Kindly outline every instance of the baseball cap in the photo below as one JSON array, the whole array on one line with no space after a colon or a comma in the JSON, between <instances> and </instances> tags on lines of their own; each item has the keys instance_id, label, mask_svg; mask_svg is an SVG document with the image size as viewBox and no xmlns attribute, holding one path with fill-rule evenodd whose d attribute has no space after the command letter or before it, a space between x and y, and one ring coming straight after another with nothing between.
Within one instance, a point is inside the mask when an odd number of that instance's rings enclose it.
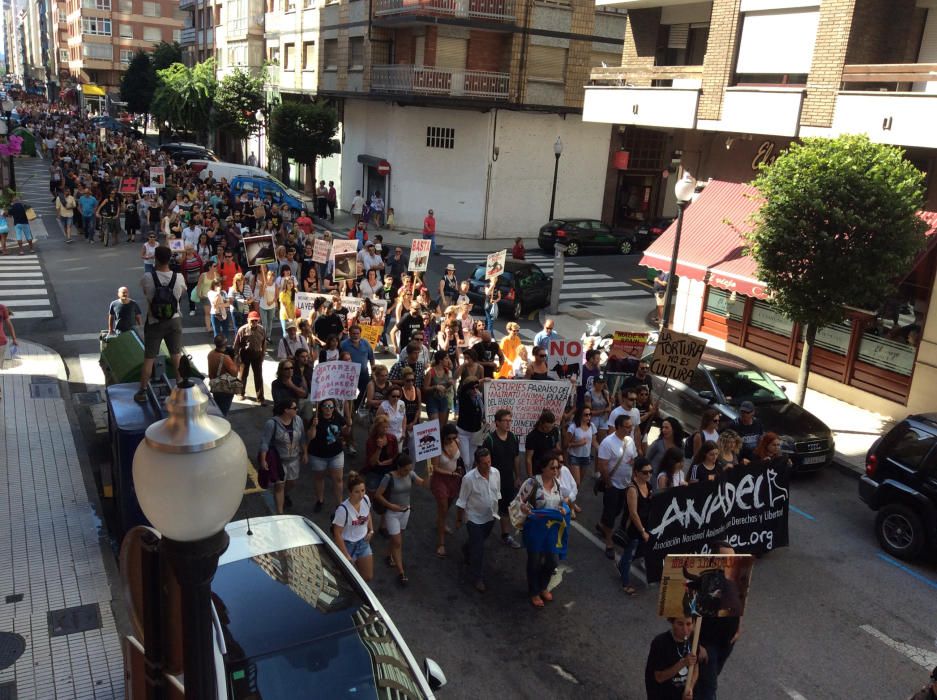
<instances>
[{"instance_id":1,"label":"baseball cap","mask_svg":"<svg viewBox=\"0 0 937 700\"><path fill-rule=\"evenodd\" d=\"M750 401L743 401L740 405L740 412L749 413L754 412L754 404Z\"/></svg>"},{"instance_id":2,"label":"baseball cap","mask_svg":"<svg viewBox=\"0 0 937 700\"><path fill-rule=\"evenodd\" d=\"M252 311L248 313L248 320L260 320L260 316L259 312L255 311Z\"/></svg>"}]
</instances>

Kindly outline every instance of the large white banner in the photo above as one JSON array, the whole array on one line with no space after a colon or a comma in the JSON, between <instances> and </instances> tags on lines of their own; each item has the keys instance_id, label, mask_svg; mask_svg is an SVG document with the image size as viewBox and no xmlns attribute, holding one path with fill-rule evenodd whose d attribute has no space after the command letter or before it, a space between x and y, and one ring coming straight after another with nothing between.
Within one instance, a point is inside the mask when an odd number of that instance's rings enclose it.
<instances>
[{"instance_id":1,"label":"large white banner","mask_svg":"<svg viewBox=\"0 0 937 700\"><path fill-rule=\"evenodd\" d=\"M551 410L558 420L564 412L571 390L570 381L506 380L495 380L484 384L485 414L486 423L493 428L495 413L501 409L511 410L513 420L511 429L520 439L520 450L524 450L525 436L533 430L543 410Z\"/></svg>"}]
</instances>

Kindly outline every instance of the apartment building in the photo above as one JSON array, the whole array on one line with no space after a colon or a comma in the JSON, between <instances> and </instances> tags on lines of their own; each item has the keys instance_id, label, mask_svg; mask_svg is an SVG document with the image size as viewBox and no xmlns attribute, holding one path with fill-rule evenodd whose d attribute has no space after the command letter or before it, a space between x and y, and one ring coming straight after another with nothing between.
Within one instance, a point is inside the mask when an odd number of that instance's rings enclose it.
<instances>
[{"instance_id":1,"label":"apartment building","mask_svg":"<svg viewBox=\"0 0 937 700\"><path fill-rule=\"evenodd\" d=\"M628 10L621 67L593 67L585 96L584 120L615 126L604 181L603 213L615 223L626 224L677 213L672 181L684 169L700 180L700 190L686 211L677 268L680 279L675 310L675 329L708 335L712 344L750 358L780 376L795 379L800 357L801 329L773 308L741 235L758 207L757 193L749 185L761 163L769 163L794 140L808 136L831 137L846 133L867 133L873 141L903 147L907 158L929 175L926 210L937 209L937 131L937 3L932 0L713 0L709 2L650 0L597 0ZM934 291L937 214L927 210L921 214L930 225L927 249L902 281L898 293L874 309L849 309L846 322L821 330L812 368L811 386L842 399L894 417L933 408L937 378L937 318ZM656 269L669 269L675 229L673 225L646 251L642 263Z\"/></svg>"},{"instance_id":2,"label":"apartment building","mask_svg":"<svg viewBox=\"0 0 937 700\"><path fill-rule=\"evenodd\" d=\"M177 0L66 0L68 67L70 75L79 82L94 84L109 92L116 93L123 72L137 51L150 49L161 41L180 41L184 15Z\"/></svg>"}]
</instances>

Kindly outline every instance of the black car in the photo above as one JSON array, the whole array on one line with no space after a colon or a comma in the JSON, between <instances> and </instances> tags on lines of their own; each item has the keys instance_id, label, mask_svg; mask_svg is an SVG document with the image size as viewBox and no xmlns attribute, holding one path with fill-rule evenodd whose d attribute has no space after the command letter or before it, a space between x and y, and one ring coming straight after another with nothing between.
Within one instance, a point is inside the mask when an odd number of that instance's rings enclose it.
<instances>
[{"instance_id":1,"label":"black car","mask_svg":"<svg viewBox=\"0 0 937 700\"><path fill-rule=\"evenodd\" d=\"M541 228L538 235L538 246L545 251L552 251L556 242L567 245L565 255L574 257L585 251L613 251L623 254L630 254L635 247L635 232L629 229L614 228L594 219L554 219Z\"/></svg>"},{"instance_id":2,"label":"black car","mask_svg":"<svg viewBox=\"0 0 937 700\"><path fill-rule=\"evenodd\" d=\"M549 304L552 284L552 280L536 264L508 259L505 263L505 268L498 278L497 287L501 294L499 305L499 315L512 315L517 319L532 310L542 308ZM485 277L486 266L482 264L477 267L469 280L470 287L468 295L474 306L481 307L483 303L487 281Z\"/></svg>"},{"instance_id":3,"label":"black car","mask_svg":"<svg viewBox=\"0 0 937 700\"><path fill-rule=\"evenodd\" d=\"M641 249L645 249L657 239L674 221L674 217L659 217L650 220L642 221L635 227L636 244Z\"/></svg>"},{"instance_id":4,"label":"black car","mask_svg":"<svg viewBox=\"0 0 937 700\"><path fill-rule=\"evenodd\" d=\"M703 354L700 363L689 384L673 380L666 382L660 377L653 378L655 396L659 396L661 413L678 419L688 434L699 430L701 416L706 409L714 408L721 414L720 431L738 418L740 403L751 400L755 407L755 415L762 423L765 430L777 433L781 438L783 452L789 455L796 472L815 471L831 463L834 453L833 433L824 423L800 406L790 401L784 391L763 371L749 362L723 351L708 349Z\"/></svg>"},{"instance_id":5,"label":"black car","mask_svg":"<svg viewBox=\"0 0 937 700\"><path fill-rule=\"evenodd\" d=\"M214 161L220 160L215 153L209 149L196 143L184 142L173 142L163 144L158 147L160 151L170 156L174 163L181 164L192 159L200 159Z\"/></svg>"},{"instance_id":6,"label":"black car","mask_svg":"<svg viewBox=\"0 0 937 700\"><path fill-rule=\"evenodd\" d=\"M873 444L866 456L866 473L860 478L859 489L860 498L877 513L875 528L881 547L891 555L904 559L913 559L921 555L926 547L937 548L937 413L910 415Z\"/></svg>"}]
</instances>

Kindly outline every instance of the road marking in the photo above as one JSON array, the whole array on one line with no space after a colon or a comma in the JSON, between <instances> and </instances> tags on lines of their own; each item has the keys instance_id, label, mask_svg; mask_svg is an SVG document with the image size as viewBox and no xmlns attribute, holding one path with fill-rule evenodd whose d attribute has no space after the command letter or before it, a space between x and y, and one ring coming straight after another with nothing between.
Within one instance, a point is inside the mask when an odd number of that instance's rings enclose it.
<instances>
[{"instance_id":1,"label":"road marking","mask_svg":"<svg viewBox=\"0 0 937 700\"><path fill-rule=\"evenodd\" d=\"M808 513L792 505L789 505L789 509L794 512L811 521L816 521L816 518Z\"/></svg>"},{"instance_id":2,"label":"road marking","mask_svg":"<svg viewBox=\"0 0 937 700\"><path fill-rule=\"evenodd\" d=\"M14 320L19 320L29 318L51 318L55 315L50 311L18 311L14 313Z\"/></svg>"},{"instance_id":3,"label":"road marking","mask_svg":"<svg viewBox=\"0 0 937 700\"><path fill-rule=\"evenodd\" d=\"M910 575L916 579L922 582L926 585L937 590L937 583L886 555L879 553L878 558Z\"/></svg>"},{"instance_id":4,"label":"road marking","mask_svg":"<svg viewBox=\"0 0 937 700\"><path fill-rule=\"evenodd\" d=\"M571 526L604 553L605 549L605 545L604 541L600 539L592 532L582 525L577 521L571 521ZM639 571L635 571L634 566L632 566L631 576L637 578L647 586L646 573ZM617 569L617 564L620 559L620 555L616 552L614 561Z\"/></svg>"},{"instance_id":5,"label":"road marking","mask_svg":"<svg viewBox=\"0 0 937 700\"><path fill-rule=\"evenodd\" d=\"M17 296L25 296L34 295L42 290L30 289L11 289L7 290L3 290L0 294L0 298L5 298Z\"/></svg>"},{"instance_id":6,"label":"road marking","mask_svg":"<svg viewBox=\"0 0 937 700\"><path fill-rule=\"evenodd\" d=\"M862 625L858 628L883 642L883 643L927 670L932 670L937 664L937 653L899 641L893 639L884 633L869 625Z\"/></svg>"},{"instance_id":7,"label":"road marking","mask_svg":"<svg viewBox=\"0 0 937 700\"><path fill-rule=\"evenodd\" d=\"M796 690L788 688L782 685L781 687L785 694L793 700L807 700L807 698Z\"/></svg>"},{"instance_id":8,"label":"road marking","mask_svg":"<svg viewBox=\"0 0 937 700\"><path fill-rule=\"evenodd\" d=\"M16 266L33 265L38 266L38 261L34 254L29 256L25 254L21 257L11 258L0 261L3 266L7 266L11 265Z\"/></svg>"},{"instance_id":9,"label":"road marking","mask_svg":"<svg viewBox=\"0 0 937 700\"><path fill-rule=\"evenodd\" d=\"M13 281L14 280L0 280L0 287L38 286L37 285L45 286L45 282L44 278L38 277L31 279L25 279Z\"/></svg>"},{"instance_id":10,"label":"road marking","mask_svg":"<svg viewBox=\"0 0 937 700\"><path fill-rule=\"evenodd\" d=\"M550 664L550 667L563 679L573 684L580 685L579 681L570 673L558 664Z\"/></svg>"},{"instance_id":11,"label":"road marking","mask_svg":"<svg viewBox=\"0 0 937 700\"><path fill-rule=\"evenodd\" d=\"M590 292L583 292L561 293L561 299L568 300L602 298L622 298L647 297L647 292L640 290L609 291L604 289L600 289Z\"/></svg>"},{"instance_id":12,"label":"road marking","mask_svg":"<svg viewBox=\"0 0 937 700\"><path fill-rule=\"evenodd\" d=\"M65 342L73 342L93 340L95 341L99 339L99 332L90 333L67 334L62 337ZM183 334L192 334L201 333L209 336L209 332L203 328L195 327L187 327L182 329Z\"/></svg>"},{"instance_id":13,"label":"road marking","mask_svg":"<svg viewBox=\"0 0 937 700\"><path fill-rule=\"evenodd\" d=\"M49 299L25 299L11 300L7 302L7 306L13 308L28 306L47 306L51 305Z\"/></svg>"}]
</instances>

